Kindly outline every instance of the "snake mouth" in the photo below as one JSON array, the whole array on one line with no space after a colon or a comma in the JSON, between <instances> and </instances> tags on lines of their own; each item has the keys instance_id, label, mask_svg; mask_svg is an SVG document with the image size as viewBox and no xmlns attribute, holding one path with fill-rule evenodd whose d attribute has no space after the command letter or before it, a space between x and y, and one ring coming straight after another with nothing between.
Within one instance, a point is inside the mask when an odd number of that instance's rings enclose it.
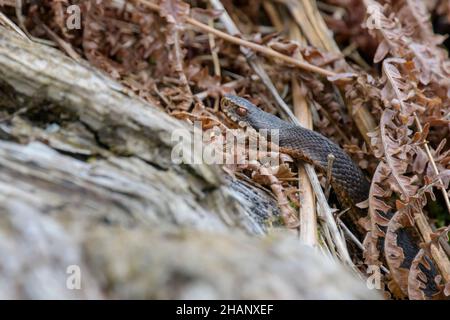
<instances>
[{"instance_id":1,"label":"snake mouth","mask_svg":"<svg viewBox=\"0 0 450 320\"><path fill-rule=\"evenodd\" d=\"M231 108L227 108L223 110L224 112L227 116L229 118L240 127L243 128L243 129L248 127L248 125L245 121L239 120L235 114L233 113Z\"/></svg>"}]
</instances>

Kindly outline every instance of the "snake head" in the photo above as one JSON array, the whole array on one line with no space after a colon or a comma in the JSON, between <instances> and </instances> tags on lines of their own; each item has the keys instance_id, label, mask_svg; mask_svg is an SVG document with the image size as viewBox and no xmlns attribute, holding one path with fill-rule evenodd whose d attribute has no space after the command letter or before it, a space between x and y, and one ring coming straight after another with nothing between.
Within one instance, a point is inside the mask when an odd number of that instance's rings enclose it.
<instances>
[{"instance_id":1,"label":"snake head","mask_svg":"<svg viewBox=\"0 0 450 320\"><path fill-rule=\"evenodd\" d=\"M222 97L221 101L221 105L222 109L227 116L235 123L242 127L246 127L251 125L252 116L261 111L255 106L247 100L243 98L236 96L227 94Z\"/></svg>"},{"instance_id":2,"label":"snake head","mask_svg":"<svg viewBox=\"0 0 450 320\"><path fill-rule=\"evenodd\" d=\"M256 130L266 129L267 130L279 129L290 126L290 124L269 113L265 112L247 100L237 96L227 94L222 97L221 104L222 110L233 122L244 128L247 127L251 127Z\"/></svg>"}]
</instances>

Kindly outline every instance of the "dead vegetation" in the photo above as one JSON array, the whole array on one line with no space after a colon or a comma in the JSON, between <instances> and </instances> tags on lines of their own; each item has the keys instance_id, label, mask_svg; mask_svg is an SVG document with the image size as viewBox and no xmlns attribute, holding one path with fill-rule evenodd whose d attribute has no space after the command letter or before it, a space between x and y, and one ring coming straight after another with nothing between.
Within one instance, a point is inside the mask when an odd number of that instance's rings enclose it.
<instances>
[{"instance_id":1,"label":"dead vegetation","mask_svg":"<svg viewBox=\"0 0 450 320\"><path fill-rule=\"evenodd\" d=\"M363 276L369 266L380 266L385 297L420 299L447 299L450 295L450 270L448 236L450 221L449 183L450 179L450 146L447 140L450 128L450 63L444 37L433 30L432 17L443 25L450 23L450 1L328 0L324 1L292 0L218 1L144 0L60 1L31 1L0 1L3 16L0 23L15 30L24 37L56 47L81 64L84 59L94 67L105 72L134 94L178 119L188 122L201 121L205 130L217 125L223 135L234 127L219 108L220 97L228 92L245 97L265 110L318 131L340 145L365 172L371 183L369 199L360 206L368 209L367 219L360 222L367 231L366 239L357 239L338 217L346 211L327 193L327 177L317 176L311 166L295 163L286 155L280 167L265 167L261 162L225 166L225 170L234 178L249 181L272 192L279 204L281 215L285 217L299 214L301 241L340 259ZM66 8L75 4L81 8L81 28L72 30L66 26L71 15ZM2 104L2 121L9 121L17 111Z\"/></svg>"}]
</instances>

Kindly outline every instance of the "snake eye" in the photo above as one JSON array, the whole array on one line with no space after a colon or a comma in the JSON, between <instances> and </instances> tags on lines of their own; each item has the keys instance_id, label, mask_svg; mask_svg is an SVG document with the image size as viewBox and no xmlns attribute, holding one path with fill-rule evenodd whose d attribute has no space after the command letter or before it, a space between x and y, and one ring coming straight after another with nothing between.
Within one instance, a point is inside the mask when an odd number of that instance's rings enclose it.
<instances>
[{"instance_id":1,"label":"snake eye","mask_svg":"<svg viewBox=\"0 0 450 320\"><path fill-rule=\"evenodd\" d=\"M239 116L243 117L247 115L247 109L246 109L242 107L238 107L236 110L236 112Z\"/></svg>"}]
</instances>

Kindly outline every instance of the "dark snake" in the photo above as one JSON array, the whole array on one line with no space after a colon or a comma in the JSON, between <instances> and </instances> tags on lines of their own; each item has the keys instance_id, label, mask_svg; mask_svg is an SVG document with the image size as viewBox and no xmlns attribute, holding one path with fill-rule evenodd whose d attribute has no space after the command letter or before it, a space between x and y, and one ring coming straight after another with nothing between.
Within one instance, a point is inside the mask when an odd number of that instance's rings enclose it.
<instances>
[{"instance_id":1,"label":"dark snake","mask_svg":"<svg viewBox=\"0 0 450 320\"><path fill-rule=\"evenodd\" d=\"M251 127L257 131L262 129L271 130L276 129L278 133L280 151L289 154L293 159L304 161L313 165L319 171L326 174L328 165L328 155L332 154L335 158L332 165L331 174L331 184L335 192L340 203L350 209L352 216L352 222L355 223L365 214L361 210L356 207L356 204L365 200L368 198L370 185L363 172L343 150L336 144L326 137L312 130L284 121L279 118L260 109L246 99L232 95L225 95L221 101L221 106L226 115L234 122L242 127Z\"/></svg>"},{"instance_id":2,"label":"dark snake","mask_svg":"<svg viewBox=\"0 0 450 320\"><path fill-rule=\"evenodd\" d=\"M285 121L273 115L263 111L247 100L233 95L227 95L222 98L221 105L223 110L230 119L242 127L251 127L257 131L263 129L270 130L274 129L278 130L280 151L288 154L296 160L300 160L314 165L317 170L323 173L327 172L329 154L333 154L335 158L332 167L332 177L331 184L341 204L350 209L343 220L351 223L350 229L363 236L366 232L358 222L365 214L364 210L359 209L356 205L368 198L370 185L362 171L340 147L329 139L319 133ZM395 244L401 248L405 257L400 267L407 270L411 267L412 260L418 254L419 248L409 229L400 228L397 234L397 240ZM440 291L435 287L434 279L439 274L430 257L425 258L431 269L421 267L422 271L427 278L422 289L428 299ZM384 240L379 249L383 251Z\"/></svg>"}]
</instances>

